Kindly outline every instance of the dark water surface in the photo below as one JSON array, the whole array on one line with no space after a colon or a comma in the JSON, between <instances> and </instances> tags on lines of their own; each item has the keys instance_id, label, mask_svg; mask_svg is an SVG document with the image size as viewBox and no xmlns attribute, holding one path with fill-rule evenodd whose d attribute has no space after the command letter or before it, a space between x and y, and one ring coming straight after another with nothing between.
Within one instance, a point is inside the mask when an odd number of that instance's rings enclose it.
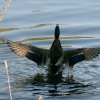
<instances>
[{"instance_id":1,"label":"dark water surface","mask_svg":"<svg viewBox=\"0 0 100 100\"><path fill-rule=\"evenodd\" d=\"M0 22L0 36L8 39L14 41L22 41L27 44L32 44L30 45L38 46L44 48L50 48L51 44L52 44L53 38L54 29L56 24L59 24L61 31L61 41L63 48L72 47L76 48L83 47L100 47L100 0L44 0L12 0L12 1L11 5L7 8L7 11L3 14L4 18L2 22ZM0 100L9 100L9 95L7 79L6 70L4 63L4 59L6 59L8 63L9 69L9 73L11 85L13 100L36 100L38 99L38 95L43 95L44 100L85 100L83 99L90 100L100 100L100 57L98 57L90 61L86 62L81 62L75 65L73 72L74 77L69 80L71 81L68 81L67 76L67 69L65 69L64 68L62 81L55 85L56 84L51 84L47 82L46 71L47 66L43 67L45 68L40 68L36 66L36 64L26 59L21 58L16 55L11 51L9 49L6 44L1 44L0 47ZM4 4L0 4L0 6L2 5Z\"/></svg>"}]
</instances>

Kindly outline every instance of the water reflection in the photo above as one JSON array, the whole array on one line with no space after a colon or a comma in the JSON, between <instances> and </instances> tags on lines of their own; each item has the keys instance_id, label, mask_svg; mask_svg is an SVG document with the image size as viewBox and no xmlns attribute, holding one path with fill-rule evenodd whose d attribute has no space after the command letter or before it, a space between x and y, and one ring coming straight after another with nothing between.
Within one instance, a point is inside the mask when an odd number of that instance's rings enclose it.
<instances>
[{"instance_id":1,"label":"water reflection","mask_svg":"<svg viewBox=\"0 0 100 100\"><path fill-rule=\"evenodd\" d=\"M75 79L72 77L68 78L70 77L65 78L59 75L55 76L52 76L52 78L47 75L47 76L43 74L39 73L35 74L37 75L28 78L24 80L22 80L22 87L19 88L23 88L23 84L26 88L30 88L29 87L31 88L31 93L32 91L33 95L37 95L52 96L63 96L76 94L80 94L87 93L87 89L92 87L90 86L92 85L84 85L84 83L79 82ZM21 85L21 82L18 84L16 85Z\"/></svg>"},{"instance_id":2,"label":"water reflection","mask_svg":"<svg viewBox=\"0 0 100 100\"><path fill-rule=\"evenodd\" d=\"M5 3L3 5L1 10L0 8L0 21L4 20L3 19L3 14L7 9L8 6L11 2L11 0L5 0ZM3 0L0 1L1 3Z\"/></svg>"},{"instance_id":3,"label":"water reflection","mask_svg":"<svg viewBox=\"0 0 100 100\"><path fill-rule=\"evenodd\" d=\"M26 29L30 29L43 27L50 25L50 23L45 23L47 24L39 24L31 26L24 27L12 28L0 28L0 32L12 31L15 30ZM3 15L1 13L0 16L1 20L3 17ZM13 34L14 34L14 33L13 32Z\"/></svg>"},{"instance_id":4,"label":"water reflection","mask_svg":"<svg viewBox=\"0 0 100 100\"><path fill-rule=\"evenodd\" d=\"M0 21L4 20L3 19L3 15L1 13L0 15Z\"/></svg>"}]
</instances>

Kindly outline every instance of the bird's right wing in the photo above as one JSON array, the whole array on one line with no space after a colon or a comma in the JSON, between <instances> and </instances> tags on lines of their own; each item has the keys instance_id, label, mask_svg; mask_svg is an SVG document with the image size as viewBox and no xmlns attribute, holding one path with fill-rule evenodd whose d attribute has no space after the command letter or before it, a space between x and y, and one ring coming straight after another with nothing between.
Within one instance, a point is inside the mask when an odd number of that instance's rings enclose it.
<instances>
[{"instance_id":1,"label":"bird's right wing","mask_svg":"<svg viewBox=\"0 0 100 100\"><path fill-rule=\"evenodd\" d=\"M69 65L72 66L75 64L84 60L90 60L97 57L98 55L99 57L100 52L100 48L81 48L79 49L72 50L70 51L66 51L65 54L65 58L64 56L65 60L67 60L65 59L69 60ZM68 58L67 59L67 57L68 57Z\"/></svg>"}]
</instances>

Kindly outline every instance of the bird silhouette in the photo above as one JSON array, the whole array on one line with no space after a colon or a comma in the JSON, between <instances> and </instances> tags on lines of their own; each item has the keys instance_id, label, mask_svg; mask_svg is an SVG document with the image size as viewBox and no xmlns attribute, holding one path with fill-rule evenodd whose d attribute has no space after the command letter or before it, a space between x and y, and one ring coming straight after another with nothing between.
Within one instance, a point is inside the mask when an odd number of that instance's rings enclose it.
<instances>
[{"instance_id":1,"label":"bird silhouette","mask_svg":"<svg viewBox=\"0 0 100 100\"><path fill-rule=\"evenodd\" d=\"M16 54L20 56L28 59L34 61L37 65L42 66L46 65L47 63L48 67L48 72L51 74L57 74L61 69L62 71L62 66L64 65L68 66L67 65L72 68L75 64L85 60L90 60L96 57L100 54L100 48L79 48L70 50L68 49L69 50L64 50L61 45L59 37L60 35L60 30L59 25L56 25L54 35L54 40L50 48L51 49L38 48L40 47L32 46L28 45L17 42L7 41L8 45L12 51L16 53Z\"/></svg>"}]
</instances>

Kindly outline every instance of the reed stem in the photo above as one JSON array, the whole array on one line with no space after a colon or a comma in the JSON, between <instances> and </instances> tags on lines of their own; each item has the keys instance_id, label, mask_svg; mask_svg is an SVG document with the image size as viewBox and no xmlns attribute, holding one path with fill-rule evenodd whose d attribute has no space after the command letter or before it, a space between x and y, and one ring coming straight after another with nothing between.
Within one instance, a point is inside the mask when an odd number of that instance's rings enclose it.
<instances>
[{"instance_id":1,"label":"reed stem","mask_svg":"<svg viewBox=\"0 0 100 100\"><path fill-rule=\"evenodd\" d=\"M4 61L7 72L8 85L9 89L10 100L12 100L12 95L10 82L9 74L8 69L8 65L6 60Z\"/></svg>"}]
</instances>

